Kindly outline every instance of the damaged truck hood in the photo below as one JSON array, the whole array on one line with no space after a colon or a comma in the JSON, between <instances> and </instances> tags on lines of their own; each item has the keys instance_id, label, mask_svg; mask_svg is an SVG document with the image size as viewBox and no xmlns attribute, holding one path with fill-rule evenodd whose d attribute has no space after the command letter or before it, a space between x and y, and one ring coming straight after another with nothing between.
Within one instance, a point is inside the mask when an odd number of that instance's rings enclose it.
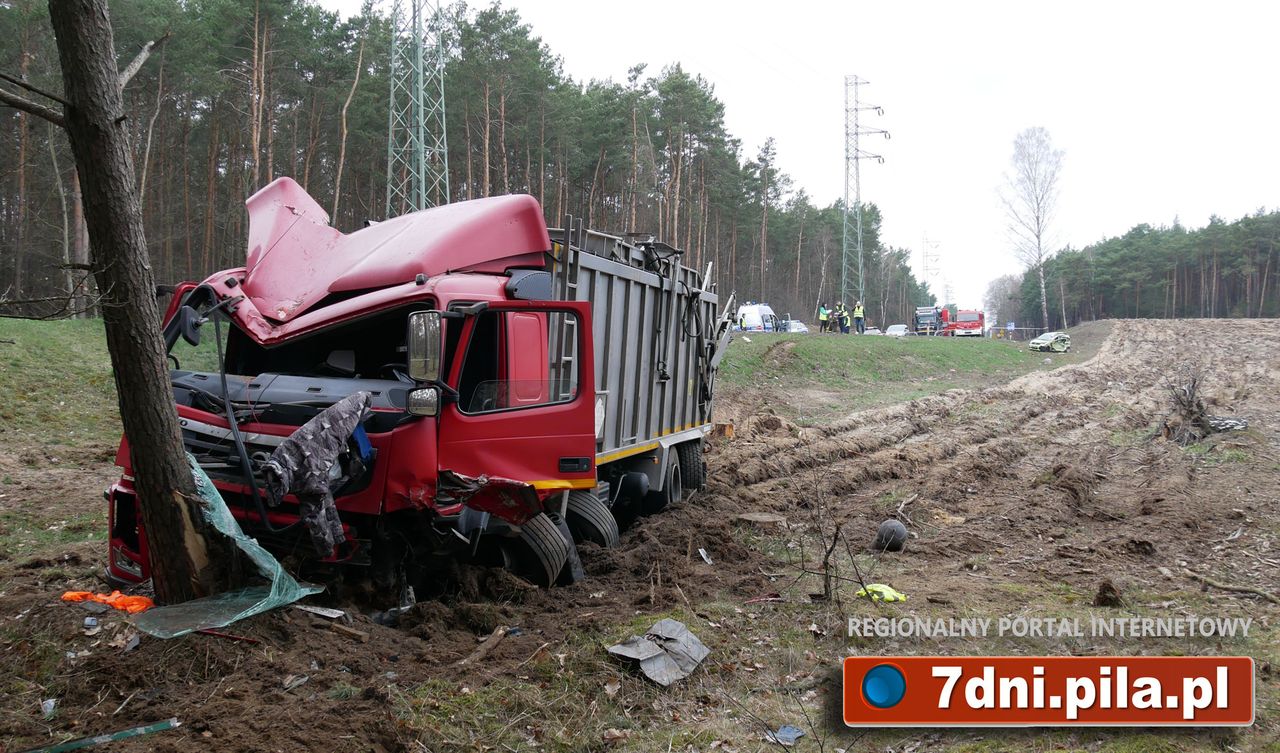
<instances>
[{"instance_id":1,"label":"damaged truck hood","mask_svg":"<svg viewBox=\"0 0 1280 753\"><path fill-rule=\"evenodd\" d=\"M329 215L294 180L282 176L246 200L249 217L248 248L243 278L234 289L223 272L211 279L222 296L243 294L255 311L242 320L250 330L259 339L278 339L262 327L274 330L328 304L371 293L414 284L418 274L428 278L448 272L478 272L501 273L513 268L541 268L551 244L539 205L530 195L513 195L466 201L416 212L374 224L345 235L329 225ZM387 297L404 299L403 292Z\"/></svg>"}]
</instances>

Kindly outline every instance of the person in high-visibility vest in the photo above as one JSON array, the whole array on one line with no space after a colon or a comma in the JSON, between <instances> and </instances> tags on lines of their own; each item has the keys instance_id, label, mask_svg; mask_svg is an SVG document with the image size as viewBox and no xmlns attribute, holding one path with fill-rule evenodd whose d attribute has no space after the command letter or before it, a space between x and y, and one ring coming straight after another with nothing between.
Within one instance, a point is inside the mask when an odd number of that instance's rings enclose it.
<instances>
[{"instance_id":1,"label":"person in high-visibility vest","mask_svg":"<svg viewBox=\"0 0 1280 753\"><path fill-rule=\"evenodd\" d=\"M837 303L834 312L837 327L842 334L849 334L849 311L842 301Z\"/></svg>"},{"instance_id":2,"label":"person in high-visibility vest","mask_svg":"<svg viewBox=\"0 0 1280 753\"><path fill-rule=\"evenodd\" d=\"M827 332L830 315L829 311L824 303L821 303L818 309L819 332Z\"/></svg>"},{"instance_id":3,"label":"person in high-visibility vest","mask_svg":"<svg viewBox=\"0 0 1280 753\"><path fill-rule=\"evenodd\" d=\"M853 317L857 334L865 334L865 323L864 308L861 301L857 301L853 309Z\"/></svg>"}]
</instances>

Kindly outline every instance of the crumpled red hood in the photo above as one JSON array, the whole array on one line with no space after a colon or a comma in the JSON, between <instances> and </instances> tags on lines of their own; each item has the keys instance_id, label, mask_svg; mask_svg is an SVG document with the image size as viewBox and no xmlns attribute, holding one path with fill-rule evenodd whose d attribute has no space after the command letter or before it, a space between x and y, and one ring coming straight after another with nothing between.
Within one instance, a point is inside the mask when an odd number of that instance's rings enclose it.
<instances>
[{"instance_id":1,"label":"crumpled red hood","mask_svg":"<svg viewBox=\"0 0 1280 753\"><path fill-rule=\"evenodd\" d=\"M511 195L466 201L416 212L378 223L346 235L329 226L328 214L294 180L282 176L246 200L250 220L245 278L240 288L263 316L278 323L289 322L332 294L366 292L413 281L418 273L430 277L452 271L501 273L513 268L541 268L551 244L539 203L529 195Z\"/></svg>"}]
</instances>

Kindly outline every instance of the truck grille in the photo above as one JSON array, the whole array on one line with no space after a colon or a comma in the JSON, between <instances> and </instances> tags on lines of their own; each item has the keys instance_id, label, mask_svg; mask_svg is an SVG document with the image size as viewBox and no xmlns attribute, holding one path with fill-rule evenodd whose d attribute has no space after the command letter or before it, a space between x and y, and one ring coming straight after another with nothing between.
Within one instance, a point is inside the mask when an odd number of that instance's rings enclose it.
<instances>
[{"instance_id":1,"label":"truck grille","mask_svg":"<svg viewBox=\"0 0 1280 753\"><path fill-rule=\"evenodd\" d=\"M211 478L244 482L241 464L233 435L230 429L209 424L188 418L179 418L185 447L194 455L199 465ZM253 466L256 480L262 481L262 476L257 470L270 456L276 447L284 441L286 437L261 433L241 431L242 436Z\"/></svg>"}]
</instances>

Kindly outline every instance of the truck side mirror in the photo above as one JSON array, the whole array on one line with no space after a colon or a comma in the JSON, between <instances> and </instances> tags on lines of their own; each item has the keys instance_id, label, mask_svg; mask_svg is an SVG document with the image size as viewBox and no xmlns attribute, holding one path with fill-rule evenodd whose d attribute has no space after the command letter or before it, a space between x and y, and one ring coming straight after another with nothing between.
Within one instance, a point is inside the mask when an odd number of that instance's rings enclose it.
<instances>
[{"instance_id":1,"label":"truck side mirror","mask_svg":"<svg viewBox=\"0 0 1280 753\"><path fill-rule=\"evenodd\" d=\"M200 313L190 306L184 306L178 310L178 333L182 334L182 338L192 347L196 347L200 342L200 325L206 322L201 318ZM173 343L165 343L172 347Z\"/></svg>"},{"instance_id":2,"label":"truck side mirror","mask_svg":"<svg viewBox=\"0 0 1280 753\"><path fill-rule=\"evenodd\" d=\"M442 339L441 334L441 316L439 311L412 312L409 317L407 340L409 376L416 381L433 382L440 380Z\"/></svg>"}]
</instances>

